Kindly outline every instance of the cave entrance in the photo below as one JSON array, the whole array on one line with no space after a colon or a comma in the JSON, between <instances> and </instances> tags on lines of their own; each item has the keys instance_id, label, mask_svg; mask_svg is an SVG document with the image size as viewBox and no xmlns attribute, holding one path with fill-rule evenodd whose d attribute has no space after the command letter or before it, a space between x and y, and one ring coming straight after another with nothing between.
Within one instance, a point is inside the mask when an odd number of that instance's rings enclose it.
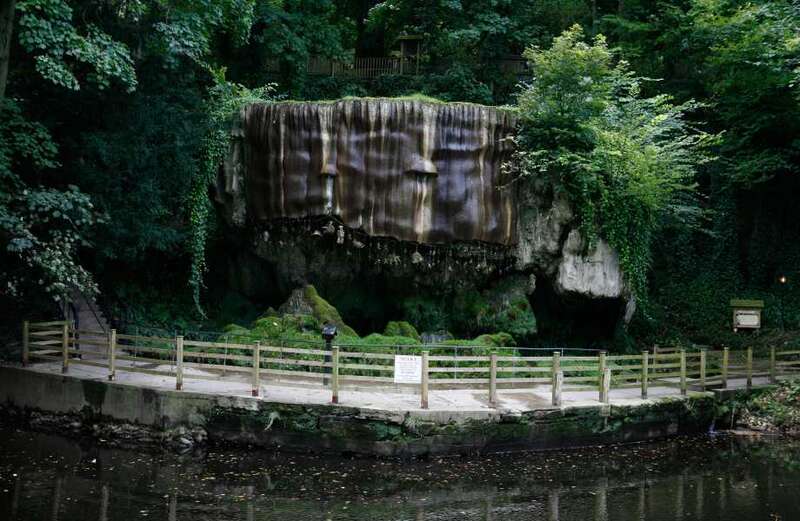
<instances>
[{"instance_id":1,"label":"cave entrance","mask_svg":"<svg viewBox=\"0 0 800 521\"><path fill-rule=\"evenodd\" d=\"M617 326L621 318L625 303L621 298L589 298L584 296L558 293L545 276L537 277L537 287L530 300L538 325L538 333L535 343L544 346L595 348L603 348L612 342Z\"/></svg>"}]
</instances>

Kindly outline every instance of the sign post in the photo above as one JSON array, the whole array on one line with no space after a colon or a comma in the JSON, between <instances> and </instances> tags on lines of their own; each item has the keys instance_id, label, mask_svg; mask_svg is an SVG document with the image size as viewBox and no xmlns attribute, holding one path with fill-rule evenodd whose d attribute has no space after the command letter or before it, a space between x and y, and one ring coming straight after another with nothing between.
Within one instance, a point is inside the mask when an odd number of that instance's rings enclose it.
<instances>
[{"instance_id":1,"label":"sign post","mask_svg":"<svg viewBox=\"0 0 800 521\"><path fill-rule=\"evenodd\" d=\"M422 381L422 357L414 355L395 355L394 366L394 383L399 384L420 384Z\"/></svg>"},{"instance_id":2,"label":"sign post","mask_svg":"<svg viewBox=\"0 0 800 521\"><path fill-rule=\"evenodd\" d=\"M732 309L733 331L737 333L739 329L760 329L762 321L762 311L764 307L764 300L754 300L734 299L729 302Z\"/></svg>"},{"instance_id":3,"label":"sign post","mask_svg":"<svg viewBox=\"0 0 800 521\"><path fill-rule=\"evenodd\" d=\"M421 408L426 409L428 405L428 383L427 372L428 352L423 352L422 356L410 355L395 355L394 372L394 383L399 384L415 384L420 385L421 404Z\"/></svg>"}]
</instances>

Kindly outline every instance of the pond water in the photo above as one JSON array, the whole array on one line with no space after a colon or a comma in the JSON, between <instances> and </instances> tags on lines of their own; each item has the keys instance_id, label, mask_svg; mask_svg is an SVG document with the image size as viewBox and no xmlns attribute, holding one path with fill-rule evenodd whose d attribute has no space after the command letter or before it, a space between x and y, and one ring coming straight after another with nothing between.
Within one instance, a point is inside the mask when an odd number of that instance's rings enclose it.
<instances>
[{"instance_id":1,"label":"pond water","mask_svg":"<svg viewBox=\"0 0 800 521\"><path fill-rule=\"evenodd\" d=\"M60 437L0 428L0 520L127 521L142 519L207 521L211 520L547 520L576 521L677 520L800 520L800 442L774 438L749 440L728 435L688 437L655 443L542 453L513 454L407 462L280 454L256 450L219 450L181 455L114 449Z\"/></svg>"}]
</instances>

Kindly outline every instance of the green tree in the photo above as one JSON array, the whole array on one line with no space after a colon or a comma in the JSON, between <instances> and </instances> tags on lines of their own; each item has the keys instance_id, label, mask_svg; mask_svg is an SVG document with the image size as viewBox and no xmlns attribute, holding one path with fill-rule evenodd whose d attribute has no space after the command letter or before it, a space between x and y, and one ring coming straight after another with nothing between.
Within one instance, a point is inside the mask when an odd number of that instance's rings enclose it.
<instances>
[{"instance_id":1,"label":"green tree","mask_svg":"<svg viewBox=\"0 0 800 521\"><path fill-rule=\"evenodd\" d=\"M581 232L589 247L602 236L618 251L629 290L643 303L647 297L646 284L654 235L666 215L680 213L685 216L697 213L692 200L696 168L705 158L703 150L709 139L703 132L693 129L686 121L686 113L696 108L696 103L674 104L668 96L640 97L642 78L634 76L624 61L616 60L600 34L587 44L580 26L575 26L554 39L551 48L530 47L525 53L535 73L533 81L520 93L518 107L521 120L519 147L510 165L512 171L523 180L545 176L568 195L574 206Z\"/></svg>"},{"instance_id":2,"label":"green tree","mask_svg":"<svg viewBox=\"0 0 800 521\"><path fill-rule=\"evenodd\" d=\"M109 88L112 79L118 79L129 92L134 90L137 82L132 60L127 46L115 40L94 24L90 23L80 26L73 24L73 8L64 0L23 0L15 7L20 13L18 38L22 48L33 56L36 71L45 79L55 84L77 91L80 87L77 71L82 65L91 68L85 78L102 89Z\"/></svg>"},{"instance_id":3,"label":"green tree","mask_svg":"<svg viewBox=\"0 0 800 521\"><path fill-rule=\"evenodd\" d=\"M6 246L0 254L0 294L13 300L40 291L60 301L70 290L76 289L92 294L97 290L91 276L77 261L76 252L79 247L87 245L86 233L99 219L89 198L73 185L64 190L40 187L30 188L16 172L21 169L35 172L56 169L59 165L56 159L57 149L49 133L43 126L25 119L17 103L11 100L3 100L0 109L0 222L0 241Z\"/></svg>"},{"instance_id":4,"label":"green tree","mask_svg":"<svg viewBox=\"0 0 800 521\"><path fill-rule=\"evenodd\" d=\"M10 75L12 99L0 100L0 156L2 236L4 243L3 295L14 297L24 290L44 286L48 293L61 295L74 288L93 293L97 287L78 259L79 249L89 246L90 237L100 241L95 259L120 258L133 263L146 252L184 250L175 246L185 239L189 211L176 212L176 208L186 208L198 162L202 121L192 112L202 105L190 95L214 83L208 68L218 59L220 44L239 46L248 41L255 7L255 0L140 1L111 4L89 0L22 0L0 4L0 93L4 93ZM149 87L144 95L130 95L139 85L136 68L146 68L149 83L168 74L180 75L181 81L161 86L162 97L155 96ZM106 222L85 192L86 188L114 220L96 233L93 225ZM11 34L17 38L19 54L11 56ZM187 97L176 92L181 87L190 93ZM70 159L62 165L59 155ZM179 159L174 169L169 162ZM122 89L111 89L114 82Z\"/></svg>"},{"instance_id":5,"label":"green tree","mask_svg":"<svg viewBox=\"0 0 800 521\"><path fill-rule=\"evenodd\" d=\"M589 20L590 13L585 0L482 0L471 2L443 0L386 0L375 5L369 12L367 29L375 33L381 33L387 52L399 36L406 34L421 36L423 44L423 56L427 65L426 79L421 89L426 94L453 101L471 101L490 104L508 102L519 80L518 71L510 68L506 59L517 56L531 43L544 44L572 24Z\"/></svg>"},{"instance_id":6,"label":"green tree","mask_svg":"<svg viewBox=\"0 0 800 521\"><path fill-rule=\"evenodd\" d=\"M724 167L732 181L744 185L763 182L788 171L795 171L800 155L797 137L800 131L800 4L786 1L744 2L733 0L695 0L689 14L693 23L692 41L696 50L695 59L700 65L703 82L716 109L714 114L725 131L720 151Z\"/></svg>"},{"instance_id":7,"label":"green tree","mask_svg":"<svg viewBox=\"0 0 800 521\"><path fill-rule=\"evenodd\" d=\"M28 182L44 179L44 173L59 168L58 149L47 128L26 118L21 101L5 98L5 92L10 64L10 42L16 10L20 13L18 37L21 47L33 57L36 71L48 82L75 90L81 86L76 71L79 64L90 69L84 79L102 89L109 87L111 79L117 78L129 91L136 87L136 79L127 48L90 23L81 31L72 23L73 11L63 0L24 0L20 2L4 2L0 11L0 154L0 236L5 245L3 269L0 275L4 296L13 299L38 290L59 300L74 288L92 294L97 290L92 277L76 258L79 247L88 245L87 232L100 218L89 198L72 184L64 190Z\"/></svg>"}]
</instances>

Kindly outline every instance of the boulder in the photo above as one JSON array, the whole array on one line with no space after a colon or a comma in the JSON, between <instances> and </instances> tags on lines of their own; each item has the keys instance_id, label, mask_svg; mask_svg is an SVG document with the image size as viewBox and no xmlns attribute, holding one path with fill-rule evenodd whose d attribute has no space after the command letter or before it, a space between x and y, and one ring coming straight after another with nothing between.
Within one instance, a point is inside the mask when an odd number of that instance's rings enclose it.
<instances>
[{"instance_id":1,"label":"boulder","mask_svg":"<svg viewBox=\"0 0 800 521\"><path fill-rule=\"evenodd\" d=\"M309 315L315 318L321 324L329 323L337 326L339 336L359 336L356 332L344 322L336 308L319 295L315 287L311 285L305 285L292 291L289 297L278 309L278 313L285 315Z\"/></svg>"},{"instance_id":2,"label":"boulder","mask_svg":"<svg viewBox=\"0 0 800 521\"><path fill-rule=\"evenodd\" d=\"M383 334L386 336L396 337L396 336L413 338L417 341L421 340L420 335L414 326L408 322L404 321L389 321L386 326Z\"/></svg>"}]
</instances>

